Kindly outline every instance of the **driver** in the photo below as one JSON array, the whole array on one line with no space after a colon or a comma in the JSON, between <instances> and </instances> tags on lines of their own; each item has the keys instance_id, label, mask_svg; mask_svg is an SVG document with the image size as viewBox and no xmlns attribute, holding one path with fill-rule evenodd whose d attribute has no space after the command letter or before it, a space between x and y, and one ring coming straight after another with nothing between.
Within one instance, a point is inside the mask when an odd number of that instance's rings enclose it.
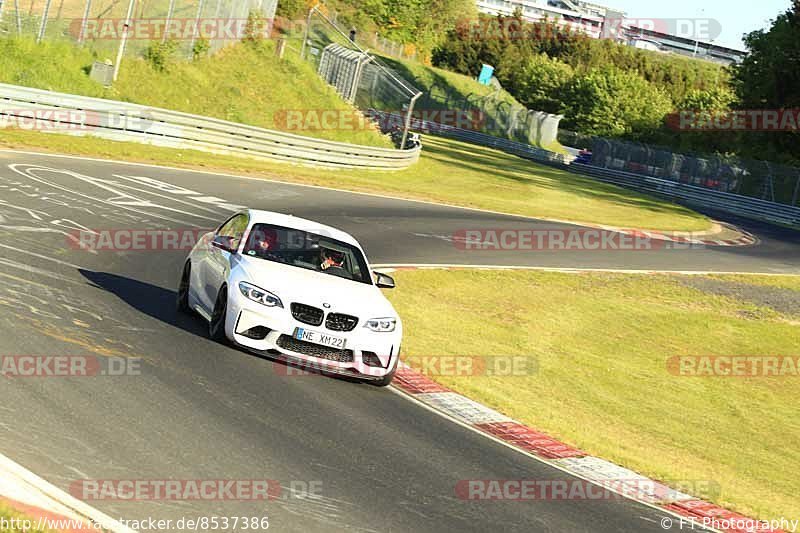
<instances>
[{"instance_id":1,"label":"driver","mask_svg":"<svg viewBox=\"0 0 800 533\"><path fill-rule=\"evenodd\" d=\"M279 250L279 245L277 236L274 232L270 231L257 230L252 233L250 241L249 254L267 258L275 258L276 254Z\"/></svg>"},{"instance_id":2,"label":"driver","mask_svg":"<svg viewBox=\"0 0 800 533\"><path fill-rule=\"evenodd\" d=\"M326 248L322 248L321 253L321 257L322 261L320 266L323 271L327 270L332 267L342 269L346 255L342 252Z\"/></svg>"}]
</instances>

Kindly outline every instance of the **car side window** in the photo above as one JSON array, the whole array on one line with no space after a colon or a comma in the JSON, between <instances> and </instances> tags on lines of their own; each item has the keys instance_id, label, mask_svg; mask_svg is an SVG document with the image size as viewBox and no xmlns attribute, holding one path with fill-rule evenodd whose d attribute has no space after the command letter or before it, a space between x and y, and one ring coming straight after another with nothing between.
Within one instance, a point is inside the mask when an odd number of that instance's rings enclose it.
<instances>
[{"instance_id":1,"label":"car side window","mask_svg":"<svg viewBox=\"0 0 800 533\"><path fill-rule=\"evenodd\" d=\"M249 220L247 214L237 214L221 226L217 232L217 236L231 237L231 247L235 249L238 248L248 224Z\"/></svg>"}]
</instances>

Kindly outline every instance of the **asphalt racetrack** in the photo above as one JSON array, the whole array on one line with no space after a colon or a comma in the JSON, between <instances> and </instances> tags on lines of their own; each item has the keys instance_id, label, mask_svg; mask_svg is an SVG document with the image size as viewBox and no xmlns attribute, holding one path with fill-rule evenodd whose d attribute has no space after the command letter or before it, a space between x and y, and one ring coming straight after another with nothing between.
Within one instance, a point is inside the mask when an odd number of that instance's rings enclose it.
<instances>
[{"instance_id":1,"label":"asphalt racetrack","mask_svg":"<svg viewBox=\"0 0 800 533\"><path fill-rule=\"evenodd\" d=\"M447 263L560 267L800 273L800 240L790 232L751 222L743 226L760 238L757 246L680 250L535 253L461 251L451 237L461 229L560 227L555 224L481 212L279 183L125 164L0 151L0 355L103 354L141 359L140 374L86 378L2 378L0 452L66 491L79 480L204 480L271 479L281 483L281 496L269 501L124 501L112 499L87 502L113 517L131 519L218 516L268 516L271 531L455 531L660 532L665 512L630 501L469 501L458 498L455 484L465 479L571 479L568 475L438 415L395 391L326 377L287 375L284 365L209 341L200 318L175 315L175 289L186 251L83 251L69 239L77 230L211 228L242 206L287 212L342 228L360 240L373 264Z\"/></svg>"}]
</instances>

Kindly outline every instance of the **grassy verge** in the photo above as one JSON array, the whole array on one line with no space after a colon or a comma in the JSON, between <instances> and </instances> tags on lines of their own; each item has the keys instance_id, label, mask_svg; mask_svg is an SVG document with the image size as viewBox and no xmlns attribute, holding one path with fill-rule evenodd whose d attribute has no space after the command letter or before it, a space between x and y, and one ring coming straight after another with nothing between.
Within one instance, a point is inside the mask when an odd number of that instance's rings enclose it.
<instances>
[{"instance_id":1,"label":"grassy verge","mask_svg":"<svg viewBox=\"0 0 800 533\"><path fill-rule=\"evenodd\" d=\"M286 129L286 112L301 110L319 111L340 110L348 117L356 110L340 98L334 89L321 80L311 65L290 54L283 60L277 60L274 41L266 41L253 45L237 44L223 49L214 55L190 62L175 59L169 62L165 71L154 70L144 59L126 57L118 80L113 87L107 89L89 79L85 72L95 59L91 50L79 48L67 42L44 42L38 45L31 40L0 38L0 82L87 96L107 98L198 114L273 129ZM301 131L291 131L302 135L372 146L392 147L391 141L374 127L309 129L315 123L306 121Z\"/></svg>"},{"instance_id":2,"label":"grassy verge","mask_svg":"<svg viewBox=\"0 0 800 533\"><path fill-rule=\"evenodd\" d=\"M405 323L404 353L408 355L525 355L538 361L538 371L526 376L492 377L433 376L436 380L472 398L594 454L661 480L708 480L722 488L716 502L762 518L800 518L800 483L796 470L800 454L794 443L800 441L796 404L800 388L800 377L725 378L678 376L668 371L667 360L676 355L800 355L800 318L748 301L715 295L688 285L688 278L613 274L569 274L532 272L416 271L396 273L398 289L388 293ZM779 285L800 289L800 277L783 277ZM747 283L775 286L777 280L746 277Z\"/></svg>"},{"instance_id":3,"label":"grassy verge","mask_svg":"<svg viewBox=\"0 0 800 533\"><path fill-rule=\"evenodd\" d=\"M36 521L32 520L34 527L30 529L24 529L22 526L27 524L18 522L30 518L18 512L7 505L0 502L0 521L10 527L6 527L0 526L0 533L19 533L24 531L27 533L47 533L51 530L43 530L35 527ZM19 527L11 527L12 524Z\"/></svg>"},{"instance_id":4,"label":"grassy verge","mask_svg":"<svg viewBox=\"0 0 800 533\"><path fill-rule=\"evenodd\" d=\"M680 206L520 159L498 151L433 137L425 137L421 162L406 171L392 172L315 169L236 157L154 147L132 143L122 143L87 137L83 138L35 132L0 130L0 146L16 148L32 148L57 152L243 174L358 191L381 193L416 199L429 200L528 216L659 230L701 231L712 226L707 218Z\"/></svg>"},{"instance_id":5,"label":"grassy verge","mask_svg":"<svg viewBox=\"0 0 800 533\"><path fill-rule=\"evenodd\" d=\"M493 100L511 105L522 106L511 94L504 90L498 90L490 86L479 84L476 79L465 75L413 61L381 56L381 59L405 78L410 80L421 90L442 101L452 101L452 105L469 98L475 100L492 96Z\"/></svg>"},{"instance_id":6,"label":"grassy verge","mask_svg":"<svg viewBox=\"0 0 800 533\"><path fill-rule=\"evenodd\" d=\"M406 79L411 80L416 87L423 91L423 96L416 106L416 110L454 110L458 109L481 110L486 120L490 123L506 124L508 120L507 112L512 108L525 108L511 94L504 90L478 83L474 78L443 69L430 66L418 62L382 56L382 60ZM478 127L479 131L507 139L504 127L486 129L485 124ZM546 145L540 144L542 148L559 153L567 153L563 146L556 140ZM520 142L534 142L520 131L513 140Z\"/></svg>"}]
</instances>

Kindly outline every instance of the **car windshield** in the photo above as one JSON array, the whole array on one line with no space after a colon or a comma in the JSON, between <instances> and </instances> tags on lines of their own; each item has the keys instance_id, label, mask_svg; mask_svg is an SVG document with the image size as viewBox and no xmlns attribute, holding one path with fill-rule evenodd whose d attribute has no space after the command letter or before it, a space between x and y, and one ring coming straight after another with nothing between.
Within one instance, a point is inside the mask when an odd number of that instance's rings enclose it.
<instances>
[{"instance_id":1,"label":"car windshield","mask_svg":"<svg viewBox=\"0 0 800 533\"><path fill-rule=\"evenodd\" d=\"M314 271L372 285L372 280L363 254L357 247L329 237L296 229L268 224L255 224L251 230L243 251L245 255Z\"/></svg>"}]
</instances>

